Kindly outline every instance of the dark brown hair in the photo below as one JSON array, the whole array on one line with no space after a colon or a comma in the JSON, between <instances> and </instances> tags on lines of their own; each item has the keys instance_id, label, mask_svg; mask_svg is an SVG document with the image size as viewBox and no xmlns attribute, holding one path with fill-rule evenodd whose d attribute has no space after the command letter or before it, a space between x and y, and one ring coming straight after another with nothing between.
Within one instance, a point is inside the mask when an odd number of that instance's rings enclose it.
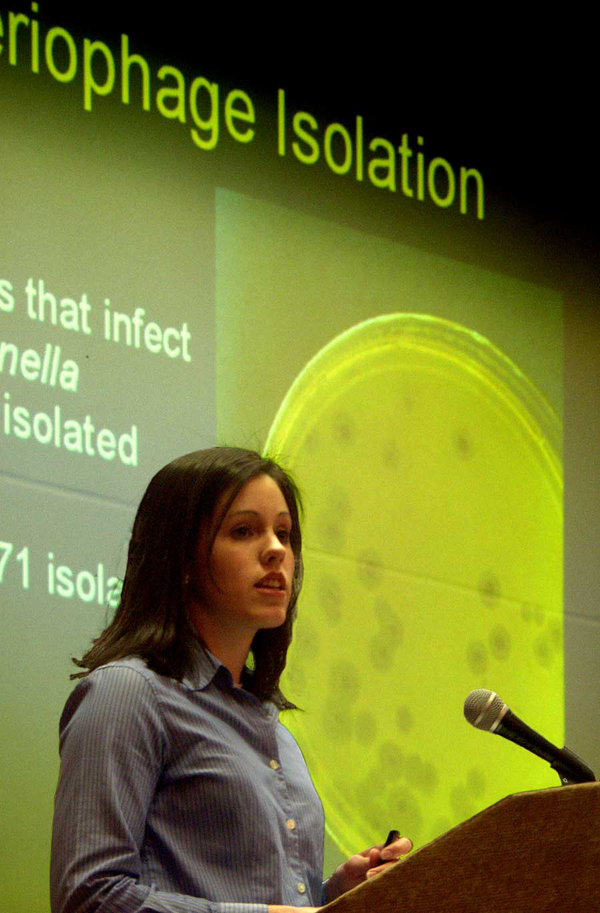
<instances>
[{"instance_id":1,"label":"dark brown hair","mask_svg":"<svg viewBox=\"0 0 600 913\"><path fill-rule=\"evenodd\" d=\"M217 447L186 454L163 467L151 480L139 506L133 527L120 602L112 622L94 642L82 659L73 661L86 671L70 676L77 678L108 662L134 655L142 657L154 671L180 680L193 669L197 643L197 635L188 615L188 588L190 571L194 564L200 531L205 524L212 527L211 549L220 524L237 494L248 481L261 474L269 475L276 481L286 501L292 520L290 540L295 559L292 593L285 622L279 627L257 631L251 646L252 668L244 677L245 687L263 701L270 698L282 707L288 706L279 689L279 680L285 666L303 574L299 512L300 500L297 487L290 477L274 460L241 448ZM222 495L227 496L218 517L214 514Z\"/></svg>"}]
</instances>

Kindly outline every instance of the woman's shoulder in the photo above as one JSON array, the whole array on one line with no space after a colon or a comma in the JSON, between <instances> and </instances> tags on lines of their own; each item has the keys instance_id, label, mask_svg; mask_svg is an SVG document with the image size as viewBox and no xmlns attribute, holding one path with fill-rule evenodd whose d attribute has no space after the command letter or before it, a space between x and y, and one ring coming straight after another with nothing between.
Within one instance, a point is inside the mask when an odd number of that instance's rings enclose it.
<instances>
[{"instance_id":1,"label":"woman's shoulder","mask_svg":"<svg viewBox=\"0 0 600 913\"><path fill-rule=\"evenodd\" d=\"M108 765L117 756L122 759L142 753L156 765L161 765L169 742L169 716L161 700L159 676L148 667L142 659L132 657L108 663L93 670L79 681L67 700L60 719L59 729L61 757L103 757Z\"/></svg>"},{"instance_id":2,"label":"woman's shoulder","mask_svg":"<svg viewBox=\"0 0 600 913\"><path fill-rule=\"evenodd\" d=\"M98 667L90 672L78 682L67 700L61 720L61 730L75 714L82 716L90 715L101 718L106 710L113 717L138 713L144 708L154 707L158 709L163 691L169 687L167 679L152 670L142 658L133 656L113 661Z\"/></svg>"},{"instance_id":3,"label":"woman's shoulder","mask_svg":"<svg viewBox=\"0 0 600 913\"><path fill-rule=\"evenodd\" d=\"M97 667L85 675L75 687L75 691L80 690L86 691L101 689L138 688L143 690L148 687L153 688L159 687L164 677L153 671L142 657L136 656L131 656L112 661Z\"/></svg>"}]
</instances>

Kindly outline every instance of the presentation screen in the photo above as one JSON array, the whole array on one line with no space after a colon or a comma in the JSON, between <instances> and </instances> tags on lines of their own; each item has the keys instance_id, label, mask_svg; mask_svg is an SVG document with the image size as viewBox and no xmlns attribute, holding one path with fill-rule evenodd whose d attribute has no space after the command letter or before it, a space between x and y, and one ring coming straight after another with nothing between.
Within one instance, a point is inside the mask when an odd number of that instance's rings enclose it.
<instances>
[{"instance_id":1,"label":"presentation screen","mask_svg":"<svg viewBox=\"0 0 600 913\"><path fill-rule=\"evenodd\" d=\"M107 15L103 21L46 1L0 11L0 96L3 233L0 262L0 595L3 629L3 893L9 910L48 911L47 876L53 796L58 770L57 726L75 665L118 606L132 519L149 479L176 456L217 443L248 447L274 455L295 476L304 499L305 583L282 689L301 709L281 716L303 750L327 813L326 865L382 840L392 826L422 845L508 793L557 785L557 776L537 758L468 727L462 716L463 699L475 687L496 690L518 714L559 746L566 740L563 468L564 324L573 305L572 287L552 254L558 245L537 226L528 201L510 193L510 178L486 142L422 109L417 119L366 91L357 95L254 63L236 64L222 46L206 62L185 42Z\"/></svg>"}]
</instances>

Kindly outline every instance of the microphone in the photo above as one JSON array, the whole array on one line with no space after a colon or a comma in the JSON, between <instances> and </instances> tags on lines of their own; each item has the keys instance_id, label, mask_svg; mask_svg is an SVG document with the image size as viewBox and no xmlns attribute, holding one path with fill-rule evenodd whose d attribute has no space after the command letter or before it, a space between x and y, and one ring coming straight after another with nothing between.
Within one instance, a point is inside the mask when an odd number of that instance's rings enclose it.
<instances>
[{"instance_id":1,"label":"microphone","mask_svg":"<svg viewBox=\"0 0 600 913\"><path fill-rule=\"evenodd\" d=\"M526 749L549 763L551 768L555 770L560 777L562 785L596 781L595 774L576 754L565 747L559 748L532 729L513 713L496 693L485 689L478 689L471 692L464 701L464 715L468 722L476 728L495 733Z\"/></svg>"}]
</instances>

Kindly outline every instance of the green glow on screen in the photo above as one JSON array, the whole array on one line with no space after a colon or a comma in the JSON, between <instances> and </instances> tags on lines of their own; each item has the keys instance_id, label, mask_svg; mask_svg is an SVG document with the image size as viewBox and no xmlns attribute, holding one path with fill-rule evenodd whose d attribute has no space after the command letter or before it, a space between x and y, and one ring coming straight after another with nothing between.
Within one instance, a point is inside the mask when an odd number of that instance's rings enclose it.
<instances>
[{"instance_id":1,"label":"green glow on screen","mask_svg":"<svg viewBox=\"0 0 600 913\"><path fill-rule=\"evenodd\" d=\"M482 336L447 320L412 314L390 314L360 323L324 346L297 377L275 418L265 447L291 467L305 496L305 584L283 689L306 712L285 714L284 722L297 736L325 807L328 832L344 854L382 840L390 827L397 827L420 845L509 793L559 784L554 772L521 749L473 729L462 718L462 703L470 689L485 687L499 692L515 711L556 743L563 744L564 706L562 587L562 475L559 421L538 391L513 363Z\"/></svg>"}]
</instances>

